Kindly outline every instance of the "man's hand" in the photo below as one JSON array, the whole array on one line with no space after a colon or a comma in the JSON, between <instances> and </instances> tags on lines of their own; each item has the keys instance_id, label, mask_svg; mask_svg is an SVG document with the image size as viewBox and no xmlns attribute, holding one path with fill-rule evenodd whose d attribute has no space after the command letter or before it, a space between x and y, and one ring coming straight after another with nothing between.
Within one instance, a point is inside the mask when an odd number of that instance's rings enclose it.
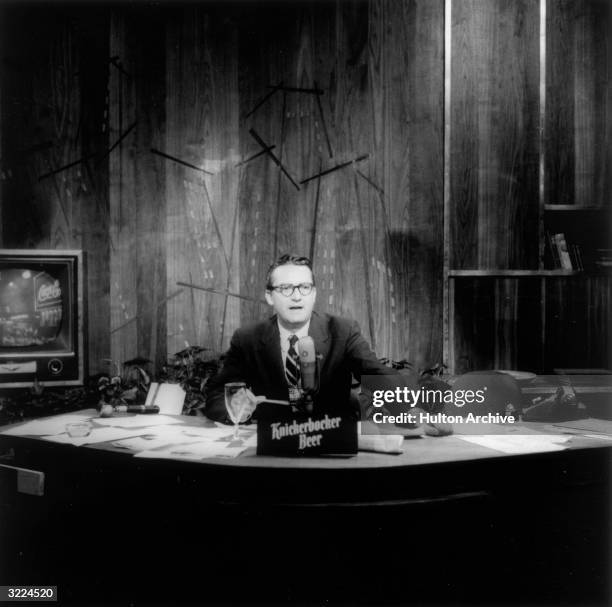
<instances>
[{"instance_id":1,"label":"man's hand","mask_svg":"<svg viewBox=\"0 0 612 607\"><path fill-rule=\"evenodd\" d=\"M239 417L236 423L245 423L251 416L258 404L263 401L266 397L256 397L249 389L241 389L232 396L232 404L234 410Z\"/></svg>"},{"instance_id":2,"label":"man's hand","mask_svg":"<svg viewBox=\"0 0 612 607\"><path fill-rule=\"evenodd\" d=\"M425 434L429 436L445 436L453 434L453 429L451 424L447 423L426 423L421 426ZM420 416L421 413L425 414L425 411L418 407L414 407L413 411Z\"/></svg>"},{"instance_id":3,"label":"man's hand","mask_svg":"<svg viewBox=\"0 0 612 607\"><path fill-rule=\"evenodd\" d=\"M453 429L451 424L447 423L437 423L431 424L427 423L424 427L425 434L431 436L445 436L453 434Z\"/></svg>"}]
</instances>

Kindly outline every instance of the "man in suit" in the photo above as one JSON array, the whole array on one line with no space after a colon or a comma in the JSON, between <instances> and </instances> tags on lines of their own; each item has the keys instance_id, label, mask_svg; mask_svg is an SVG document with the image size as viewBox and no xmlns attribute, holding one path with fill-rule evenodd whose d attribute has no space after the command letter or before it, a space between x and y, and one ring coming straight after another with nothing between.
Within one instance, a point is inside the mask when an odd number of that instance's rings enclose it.
<instances>
[{"instance_id":1,"label":"man in suit","mask_svg":"<svg viewBox=\"0 0 612 607\"><path fill-rule=\"evenodd\" d=\"M362 375L393 375L390 379L397 385L415 387L408 379L380 363L362 335L356 322L343 318L313 311L316 298L315 282L309 258L283 254L268 270L265 297L276 313L270 319L238 329L234 334L221 372L209 382L206 415L211 419L228 422L224 399L224 383L244 381L255 395L276 400L291 401L300 388L300 372L297 344L298 339L308 335L313 338L319 365L319 389L314 398L314 413L333 412L359 417L358 405L350 399L352 375L359 381Z\"/></svg>"}]
</instances>

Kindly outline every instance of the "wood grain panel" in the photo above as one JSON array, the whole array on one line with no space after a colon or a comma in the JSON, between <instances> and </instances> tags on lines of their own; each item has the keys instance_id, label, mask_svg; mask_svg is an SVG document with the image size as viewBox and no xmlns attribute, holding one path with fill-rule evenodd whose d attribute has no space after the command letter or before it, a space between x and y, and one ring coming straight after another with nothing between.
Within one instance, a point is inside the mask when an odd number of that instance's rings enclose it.
<instances>
[{"instance_id":1,"label":"wood grain panel","mask_svg":"<svg viewBox=\"0 0 612 607\"><path fill-rule=\"evenodd\" d=\"M211 173L206 173L166 160L168 196L167 218L169 227L166 242L168 249L168 296L177 290L176 282L185 282L224 291L231 287L236 291L239 263L235 246L236 240L235 231L238 147L237 52L236 28L231 21L226 22L215 11L190 7L186 10L173 12L167 35L167 133L165 141L165 152ZM217 351L227 346L228 338L238 322L238 305L236 301L203 290L188 290L168 302L168 336L170 352L175 352L189 345L200 345ZM232 268L236 277L232 281Z\"/></svg>"},{"instance_id":2,"label":"wood grain panel","mask_svg":"<svg viewBox=\"0 0 612 607\"><path fill-rule=\"evenodd\" d=\"M370 342L375 351L379 351L374 312L374 299L370 262L372 250L365 229L365 214L369 208L370 192L357 184L353 173L343 170L336 173L337 182L335 264L335 308L340 315L356 319L360 324L363 334ZM364 3L339 3L337 13L337 82L334 94L334 120L336 136L336 161L341 162L371 151L372 142L371 101L368 97L369 84L368 63L368 40L369 6Z\"/></svg>"},{"instance_id":3,"label":"wood grain panel","mask_svg":"<svg viewBox=\"0 0 612 607\"><path fill-rule=\"evenodd\" d=\"M139 352L137 278L139 220L136 188L137 156L138 148L133 130L108 157L110 225L109 229L111 278L110 293L111 337L111 358L114 365L145 353ZM109 141L111 145L118 141L138 119L136 87L135 81L139 67L136 61L136 47L139 43L134 19L120 10L110 12L110 54L117 57L123 69L111 69L109 84Z\"/></svg>"},{"instance_id":4,"label":"wood grain panel","mask_svg":"<svg viewBox=\"0 0 612 607\"><path fill-rule=\"evenodd\" d=\"M136 264L136 289L138 316L138 330L137 353L153 361L156 370L166 363L166 311L164 302L166 295L165 226L165 167L151 154L150 149L160 147L164 140L165 118L165 51L163 43L165 31L164 14L152 9L144 20L139 17L130 24L130 33L139 43L134 50L135 71L134 76L134 101L137 124L134 133L135 158L134 189L134 199L132 203L136 208L136 258L131 261Z\"/></svg>"},{"instance_id":5,"label":"wood grain panel","mask_svg":"<svg viewBox=\"0 0 612 607\"><path fill-rule=\"evenodd\" d=\"M610 365L610 341L612 326L609 307L611 282L609 277L571 277L546 280L546 322L543 344L540 337L542 331L538 279L463 279L456 281L456 305L455 332L457 372L462 372L486 368L509 368L550 373L554 367L577 368L583 367L606 368Z\"/></svg>"},{"instance_id":6,"label":"wood grain panel","mask_svg":"<svg viewBox=\"0 0 612 607\"><path fill-rule=\"evenodd\" d=\"M612 312L610 305L612 294L612 278L608 276L588 277L579 276L547 281L546 298L546 310L545 359L550 367L573 368L609 368L612 363L610 348L612 341Z\"/></svg>"},{"instance_id":7,"label":"wood grain panel","mask_svg":"<svg viewBox=\"0 0 612 607\"><path fill-rule=\"evenodd\" d=\"M22 248L82 248L87 257L88 342L89 372L97 372L109 356L109 261L107 174L106 167L98 161L107 146L108 136L104 124L108 71L108 22L105 11L76 10L70 13L48 7L34 20L21 8L4 9L3 57L6 67L2 83L8 99L2 119L4 127L3 160L10 172L4 186L5 201L3 215L4 233L3 246ZM87 156L89 162L77 163ZM68 165L74 165L52 174Z\"/></svg>"},{"instance_id":8,"label":"wood grain panel","mask_svg":"<svg viewBox=\"0 0 612 607\"><path fill-rule=\"evenodd\" d=\"M547 203L572 204L584 206L599 206L610 203L610 138L611 87L608 75L611 57L609 52L611 32L609 3L592 0L564 1L547 1L547 36L546 143L545 149L546 167L545 194Z\"/></svg>"},{"instance_id":9,"label":"wood grain panel","mask_svg":"<svg viewBox=\"0 0 612 607\"><path fill-rule=\"evenodd\" d=\"M72 199L79 196L81 185L80 167L75 167L41 180L39 178L80 158L81 148L78 139L78 125L80 101L76 39L73 25L65 15L50 8L43 10L37 23L30 23L28 11L15 6L3 9L7 24L3 37L6 69L3 69L3 86L7 92L4 110L4 147L2 161L10 176L5 183L4 226L5 246L41 248L67 248L73 245L78 246L78 219L73 226L73 211L78 212L78 204ZM42 149L32 151L42 144ZM73 238L73 227L77 232Z\"/></svg>"},{"instance_id":10,"label":"wood grain panel","mask_svg":"<svg viewBox=\"0 0 612 607\"><path fill-rule=\"evenodd\" d=\"M513 279L501 278L454 279L455 286L454 317L455 373L492 369L517 369L531 371L542 371L542 357L540 301L540 280L536 278Z\"/></svg>"},{"instance_id":11,"label":"wood grain panel","mask_svg":"<svg viewBox=\"0 0 612 607\"><path fill-rule=\"evenodd\" d=\"M574 165L575 148L574 131L574 106L573 89L574 55L574 41L572 22L568 17L576 6L576 2L571 0L556 0L552 2L546 1L547 16L546 39L546 84L545 163L545 203L575 204Z\"/></svg>"},{"instance_id":12,"label":"wood grain panel","mask_svg":"<svg viewBox=\"0 0 612 607\"><path fill-rule=\"evenodd\" d=\"M421 368L433 365L442 361L442 324L443 180L444 2L391 2L386 5L388 29L385 58L386 123L385 128L385 176L384 185L389 229L391 274L393 279L388 316L402 324L391 323L396 342L392 346L393 355L407 358Z\"/></svg>"},{"instance_id":13,"label":"wood grain panel","mask_svg":"<svg viewBox=\"0 0 612 607\"><path fill-rule=\"evenodd\" d=\"M461 374L469 371L488 369L494 367L495 342L494 281L489 279L481 279L477 281L465 280L454 280L454 286L455 299L451 303L451 309L454 313L454 333L453 337L454 347L454 369L456 374Z\"/></svg>"},{"instance_id":14,"label":"wood grain panel","mask_svg":"<svg viewBox=\"0 0 612 607\"><path fill-rule=\"evenodd\" d=\"M315 111L317 107L314 95L306 93L287 93L281 124L282 160L297 182L316 172L318 165L315 161L313 143ZM279 191L275 237L276 253L293 252L302 255L308 255L310 246L309 229L311 224L316 182L300 185L299 191L285 177L279 177ZM282 67L282 77L288 86L308 89L314 87L313 63L316 40L313 36L313 11L308 7L296 7L287 23L288 37L282 39L285 49L282 55L287 61Z\"/></svg>"},{"instance_id":15,"label":"wood grain panel","mask_svg":"<svg viewBox=\"0 0 612 607\"><path fill-rule=\"evenodd\" d=\"M401 176L409 170L408 146L394 147L404 130L404 121L392 111L396 104L403 108L404 84L408 66L400 66L398 70L393 69L401 62L389 62L391 55L400 56L404 46L403 31L394 30L394 20L399 20L401 29L402 15L395 3L371 2L369 6L368 57L368 106L364 110L368 126L367 139L362 142L364 149L359 152L370 153L368 160L355 165L353 179L360 211L360 231L365 234L363 241L368 264L367 268L368 290L370 294L369 306L372 316L370 331L375 337L373 346L379 355L395 359L407 357L403 351L400 356L393 356L401 347L397 341L402 338L408 339L409 327L397 332L395 304L404 300L400 285L404 272L396 273L391 253L392 233L389 223L389 201L394 200L398 193L392 191L389 177L391 166ZM393 95L388 94L390 90L394 91ZM398 227L400 222L394 222Z\"/></svg>"},{"instance_id":16,"label":"wood grain panel","mask_svg":"<svg viewBox=\"0 0 612 607\"><path fill-rule=\"evenodd\" d=\"M452 28L451 174L450 179L452 205L451 228L452 241L451 266L455 268L536 268L538 264L538 70L537 66L539 6L537 0L523 0L511 3L500 0L468 0L453 3Z\"/></svg>"},{"instance_id":17,"label":"wood grain panel","mask_svg":"<svg viewBox=\"0 0 612 607\"><path fill-rule=\"evenodd\" d=\"M80 247L86 252L87 270L88 331L89 370L92 375L107 368L105 361L110 357L110 253L109 224L110 220L108 186L109 182L108 161L97 160L109 147L108 121L109 35L109 13L104 8L90 11L83 11L77 24L79 56L79 75L81 91L79 130L82 157L97 156L94 160L85 164L80 170L83 178L78 202L81 230Z\"/></svg>"},{"instance_id":18,"label":"wood grain panel","mask_svg":"<svg viewBox=\"0 0 612 607\"><path fill-rule=\"evenodd\" d=\"M286 36L291 24L284 12L273 18L272 8L263 6L263 11L251 10L240 20L239 41L239 98L240 120L239 125L241 158L246 159L262 149L248 131L252 128L268 145L274 145L273 154L284 163L283 133L286 108L286 97L280 92L275 92L255 111L255 107L270 94L269 86L278 85L290 76L287 72L288 54L292 46ZM279 227L285 227L279 218L283 207L282 193L282 182L286 179L268 155L263 155L239 167L240 182L238 196L239 206L240 253L241 265L239 291L255 300L263 300L267 269L276 257L279 244ZM241 302L241 322L245 323L264 318L270 313L268 307L259 303ZM283 236L282 247L287 242Z\"/></svg>"},{"instance_id":19,"label":"wood grain panel","mask_svg":"<svg viewBox=\"0 0 612 607\"><path fill-rule=\"evenodd\" d=\"M333 4L319 3L313 13L312 37L313 41L313 79L324 92L319 99L321 105L313 107L312 132L312 162L309 170L313 174L322 169L336 165L340 162L338 155L338 133L335 110L337 101L338 65L337 50L337 10ZM317 284L317 308L332 313L337 312L340 299L337 295L337 288L339 277L336 273L336 211L341 172L332 173L307 185L307 191L310 202L310 217L306 219L312 246L312 255Z\"/></svg>"}]
</instances>

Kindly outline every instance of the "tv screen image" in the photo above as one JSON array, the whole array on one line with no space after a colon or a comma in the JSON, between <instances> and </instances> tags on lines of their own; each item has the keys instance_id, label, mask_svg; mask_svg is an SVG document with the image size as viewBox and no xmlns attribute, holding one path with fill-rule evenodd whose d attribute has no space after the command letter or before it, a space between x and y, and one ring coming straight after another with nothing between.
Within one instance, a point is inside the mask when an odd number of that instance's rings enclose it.
<instances>
[{"instance_id":1,"label":"tv screen image","mask_svg":"<svg viewBox=\"0 0 612 607\"><path fill-rule=\"evenodd\" d=\"M44 271L36 273L24 268L0 271L0 345L11 347L39 346L51 344L57 340L60 335L63 315L62 308L62 291L59 279Z\"/></svg>"},{"instance_id":2,"label":"tv screen image","mask_svg":"<svg viewBox=\"0 0 612 607\"><path fill-rule=\"evenodd\" d=\"M0 388L30 386L35 380L49 385L79 385L83 383L85 372L84 325L84 269L82 252L77 250L0 250Z\"/></svg>"}]
</instances>

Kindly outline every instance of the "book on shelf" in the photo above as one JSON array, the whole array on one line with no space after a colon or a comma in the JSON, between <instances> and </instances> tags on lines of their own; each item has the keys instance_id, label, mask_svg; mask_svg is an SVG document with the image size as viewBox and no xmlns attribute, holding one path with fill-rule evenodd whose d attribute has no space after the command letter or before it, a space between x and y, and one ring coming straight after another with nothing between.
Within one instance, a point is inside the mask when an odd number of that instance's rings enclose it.
<instances>
[{"instance_id":1,"label":"book on shelf","mask_svg":"<svg viewBox=\"0 0 612 607\"><path fill-rule=\"evenodd\" d=\"M546 231L546 240L548 247L550 255L552 269L556 269L561 267L558 251L557 247L554 241L553 236L550 232Z\"/></svg>"},{"instance_id":2,"label":"book on shelf","mask_svg":"<svg viewBox=\"0 0 612 607\"><path fill-rule=\"evenodd\" d=\"M580 271L584 271L584 267L582 258L582 254L580 245L574 244L570 245L572 263L575 269Z\"/></svg>"},{"instance_id":3,"label":"book on shelf","mask_svg":"<svg viewBox=\"0 0 612 607\"><path fill-rule=\"evenodd\" d=\"M567 242L564 233L558 233L553 235L554 243L556 246L561 269L570 270L574 269L571 258L569 252Z\"/></svg>"},{"instance_id":4,"label":"book on shelf","mask_svg":"<svg viewBox=\"0 0 612 607\"><path fill-rule=\"evenodd\" d=\"M584 265L581 245L568 243L564 233L553 234L546 230L546 244L548 248L549 256L552 269L556 269L584 271Z\"/></svg>"}]
</instances>

